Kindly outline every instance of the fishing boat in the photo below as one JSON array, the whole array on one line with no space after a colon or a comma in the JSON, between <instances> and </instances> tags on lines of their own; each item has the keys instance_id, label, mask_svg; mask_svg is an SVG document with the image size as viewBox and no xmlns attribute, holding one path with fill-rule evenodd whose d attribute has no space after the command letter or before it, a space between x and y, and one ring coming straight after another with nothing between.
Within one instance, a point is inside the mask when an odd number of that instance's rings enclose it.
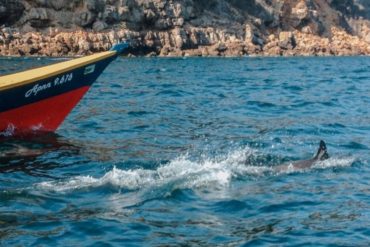
<instances>
[{"instance_id":1,"label":"fishing boat","mask_svg":"<svg viewBox=\"0 0 370 247\"><path fill-rule=\"evenodd\" d=\"M67 116L82 98L91 86L110 63L128 47L127 42L114 45L111 50L67 61L4 76L0 76L0 133L11 135L23 134L27 134L31 132L54 132L61 124Z\"/></svg>"}]
</instances>

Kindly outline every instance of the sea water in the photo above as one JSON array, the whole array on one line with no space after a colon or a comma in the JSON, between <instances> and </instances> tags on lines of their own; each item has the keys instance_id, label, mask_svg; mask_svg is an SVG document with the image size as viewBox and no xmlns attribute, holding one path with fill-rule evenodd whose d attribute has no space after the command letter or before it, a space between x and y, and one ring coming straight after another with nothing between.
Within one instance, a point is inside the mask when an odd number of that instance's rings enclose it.
<instances>
[{"instance_id":1,"label":"sea water","mask_svg":"<svg viewBox=\"0 0 370 247\"><path fill-rule=\"evenodd\" d=\"M2 137L0 147L0 245L5 246L286 246L368 246L370 242L370 57L316 58L303 58L120 58L109 66L55 134L24 138ZM314 157L321 139L327 143L330 159L301 170L289 169L280 172L273 168L277 165ZM58 61L51 59L0 59L2 74Z\"/></svg>"}]
</instances>

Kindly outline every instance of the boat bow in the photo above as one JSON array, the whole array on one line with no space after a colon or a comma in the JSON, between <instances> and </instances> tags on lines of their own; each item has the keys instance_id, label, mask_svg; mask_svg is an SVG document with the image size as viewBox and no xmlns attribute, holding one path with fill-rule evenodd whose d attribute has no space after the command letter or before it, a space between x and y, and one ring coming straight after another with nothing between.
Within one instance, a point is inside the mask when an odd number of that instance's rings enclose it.
<instances>
[{"instance_id":1,"label":"boat bow","mask_svg":"<svg viewBox=\"0 0 370 247\"><path fill-rule=\"evenodd\" d=\"M32 131L55 131L88 90L92 84L112 61L129 47L127 43L122 43L112 47L112 49L108 51L43 67L37 68L0 77L0 132L8 134L26 133Z\"/></svg>"}]
</instances>

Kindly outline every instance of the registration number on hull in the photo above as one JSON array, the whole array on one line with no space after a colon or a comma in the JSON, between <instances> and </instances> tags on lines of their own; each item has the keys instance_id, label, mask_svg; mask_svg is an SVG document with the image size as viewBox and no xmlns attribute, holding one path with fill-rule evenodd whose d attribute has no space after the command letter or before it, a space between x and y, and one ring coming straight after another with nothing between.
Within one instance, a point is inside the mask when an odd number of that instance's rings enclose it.
<instances>
[{"instance_id":1,"label":"registration number on hull","mask_svg":"<svg viewBox=\"0 0 370 247\"><path fill-rule=\"evenodd\" d=\"M35 85L29 90L25 93L25 98L28 98L32 96L37 96L40 92L45 91L52 88L59 86L72 81L73 79L73 73L68 73L70 74L66 74L60 77L55 78L54 81L45 83L39 83Z\"/></svg>"}]
</instances>

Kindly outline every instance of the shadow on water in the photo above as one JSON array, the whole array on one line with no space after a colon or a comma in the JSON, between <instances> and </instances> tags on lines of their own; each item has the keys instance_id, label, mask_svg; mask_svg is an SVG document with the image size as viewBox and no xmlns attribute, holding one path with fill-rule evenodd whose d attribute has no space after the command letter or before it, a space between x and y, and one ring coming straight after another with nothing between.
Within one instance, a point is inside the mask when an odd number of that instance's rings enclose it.
<instances>
[{"instance_id":1,"label":"shadow on water","mask_svg":"<svg viewBox=\"0 0 370 247\"><path fill-rule=\"evenodd\" d=\"M66 139L64 137L54 133L41 133L33 134L16 137L0 137L0 173L23 172L33 176L35 170L50 170L61 166L61 164L56 162L44 162L39 159L43 156L53 152L61 152L59 155L76 155L80 153L80 147L72 143Z\"/></svg>"}]
</instances>

